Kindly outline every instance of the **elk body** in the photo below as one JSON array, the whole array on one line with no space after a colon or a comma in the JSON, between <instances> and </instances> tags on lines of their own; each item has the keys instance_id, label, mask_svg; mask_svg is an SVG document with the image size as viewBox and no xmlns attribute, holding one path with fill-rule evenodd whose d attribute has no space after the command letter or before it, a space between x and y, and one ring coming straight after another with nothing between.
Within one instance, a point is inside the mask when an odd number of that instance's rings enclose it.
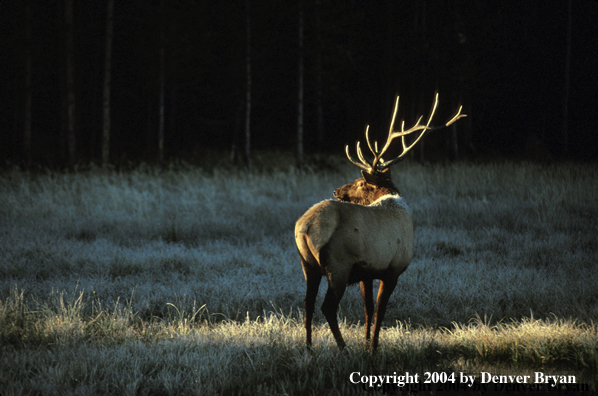
<instances>
[{"instance_id":1,"label":"elk body","mask_svg":"<svg viewBox=\"0 0 598 396\"><path fill-rule=\"evenodd\" d=\"M384 317L387 302L397 283L399 275L409 266L413 253L413 225L410 211L405 202L396 189L381 188L361 178L336 190L335 197L352 202L361 201L370 205L329 200L313 206L296 223L295 236L307 285L307 292L305 300L305 323L307 335L307 344L311 346L311 325L315 302L322 276L327 278L329 287L322 306L322 310L338 345L341 349L346 346L339 329L337 319L337 308L347 285L360 282L365 307L366 341L370 338L370 324L374 309L373 296L373 279L381 279L377 302L372 348L377 348L380 325ZM363 190L370 190L372 199L365 195Z\"/></svg>"},{"instance_id":2,"label":"elk body","mask_svg":"<svg viewBox=\"0 0 598 396\"><path fill-rule=\"evenodd\" d=\"M357 153L361 162L352 159L347 148L347 155L350 161L362 169L362 177L335 190L334 195L339 201L327 200L312 206L295 224L295 238L306 281L305 316L306 340L308 347L312 345L312 332L311 328L316 298L321 280L324 275L328 282L328 289L321 308L339 348L343 349L345 344L338 325L337 314L338 307L347 285L360 282L365 309L365 338L367 343L370 338L372 316L374 316L374 328L370 348L374 351L378 346L378 339L387 304L400 276L408 267L413 255L414 238L411 211L390 178L389 167L399 161L421 138L426 132L435 128L429 126L435 110L438 97L427 125L420 125L421 117L416 125L408 130L393 132L393 126L398 106L398 97L395 107L387 140L380 152L370 144L366 127L366 140L374 158L371 163L366 161L357 142ZM402 136L403 152L395 159L385 162L381 158L393 139ZM381 280L374 314L373 285L374 278ZM422 131L415 141L407 147L404 137L416 131ZM446 126L463 116L460 112Z\"/></svg>"}]
</instances>

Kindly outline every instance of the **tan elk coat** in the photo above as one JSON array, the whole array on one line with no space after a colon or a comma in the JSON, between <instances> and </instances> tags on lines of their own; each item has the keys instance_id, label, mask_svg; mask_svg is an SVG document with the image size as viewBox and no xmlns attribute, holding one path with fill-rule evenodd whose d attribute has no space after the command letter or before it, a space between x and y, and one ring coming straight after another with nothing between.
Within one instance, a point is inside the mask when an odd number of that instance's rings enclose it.
<instances>
[{"instance_id":1,"label":"tan elk coat","mask_svg":"<svg viewBox=\"0 0 598 396\"><path fill-rule=\"evenodd\" d=\"M357 277L363 273L375 278L382 274L398 276L407 268L412 258L414 241L411 211L407 205L405 199L396 195L386 195L368 206L339 201L327 200L314 205L297 222L295 228L295 238L301 256L313 267L318 267L322 275L326 276L332 284L346 285L360 281ZM325 253L331 258L325 269L321 267L320 255ZM338 279L330 279L331 275Z\"/></svg>"}]
</instances>

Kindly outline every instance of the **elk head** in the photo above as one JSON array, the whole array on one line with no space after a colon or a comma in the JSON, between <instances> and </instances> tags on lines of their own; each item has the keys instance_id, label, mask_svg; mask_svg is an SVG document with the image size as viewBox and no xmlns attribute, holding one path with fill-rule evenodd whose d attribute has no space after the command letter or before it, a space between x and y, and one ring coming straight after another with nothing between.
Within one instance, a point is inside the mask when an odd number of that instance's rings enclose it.
<instances>
[{"instance_id":1,"label":"elk head","mask_svg":"<svg viewBox=\"0 0 598 396\"><path fill-rule=\"evenodd\" d=\"M342 186L336 189L333 194L339 201L350 202L364 205L368 205L374 202L381 197L387 195L400 195L399 191L392 181L390 175L390 169L381 172L370 174L362 170L362 178L356 179L355 181Z\"/></svg>"},{"instance_id":2,"label":"elk head","mask_svg":"<svg viewBox=\"0 0 598 396\"><path fill-rule=\"evenodd\" d=\"M434 115L438 102L438 93L435 99L432 112L425 126L421 124L422 116L412 128L405 130L403 120L400 131L393 131L399 100L397 96L386 142L382 149L378 151L377 142L372 146L369 139L369 125L366 126L365 135L367 144L374 157L373 162L368 162L363 155L358 141L356 145L356 151L360 162L355 161L350 155L348 145L345 150L348 158L352 163L362 169L361 173L363 177L338 188L334 192L334 197L341 201L367 205L371 204L384 195L400 195L399 191L392 181L390 175L390 167L405 158L405 154L420 141L427 132L445 127L450 125L459 119L466 116L461 114L461 106L455 116L442 127L431 127L430 123ZM392 140L400 136L403 150L399 156L389 161L383 161L382 156L390 146ZM419 135L410 145L406 145L405 136L421 131Z\"/></svg>"}]
</instances>

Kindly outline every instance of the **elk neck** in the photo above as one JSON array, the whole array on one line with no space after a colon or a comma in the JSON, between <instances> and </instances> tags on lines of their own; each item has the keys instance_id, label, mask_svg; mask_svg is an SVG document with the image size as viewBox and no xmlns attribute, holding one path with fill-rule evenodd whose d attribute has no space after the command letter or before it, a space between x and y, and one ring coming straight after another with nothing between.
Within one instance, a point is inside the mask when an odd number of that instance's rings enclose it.
<instances>
[{"instance_id":1,"label":"elk neck","mask_svg":"<svg viewBox=\"0 0 598 396\"><path fill-rule=\"evenodd\" d=\"M400 207L407 211L408 215L412 217L412 212L405 199L397 194L388 194L379 198L371 203L370 207L382 207L387 208L396 207Z\"/></svg>"},{"instance_id":2,"label":"elk neck","mask_svg":"<svg viewBox=\"0 0 598 396\"><path fill-rule=\"evenodd\" d=\"M387 196L391 196L394 198L400 198L400 194L399 190L395 187L391 187L380 187L376 190L372 199L372 203L379 200L383 197Z\"/></svg>"}]
</instances>

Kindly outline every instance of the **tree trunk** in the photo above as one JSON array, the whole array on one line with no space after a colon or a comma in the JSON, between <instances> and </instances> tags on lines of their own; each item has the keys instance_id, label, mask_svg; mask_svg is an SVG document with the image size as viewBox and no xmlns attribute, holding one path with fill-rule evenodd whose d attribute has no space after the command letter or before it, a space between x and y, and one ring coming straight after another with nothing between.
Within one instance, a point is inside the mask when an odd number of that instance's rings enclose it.
<instances>
[{"instance_id":1,"label":"tree trunk","mask_svg":"<svg viewBox=\"0 0 598 396\"><path fill-rule=\"evenodd\" d=\"M239 143L241 127L242 122L243 118L244 100L240 100L235 113L235 119L234 128L232 132L232 138L231 153L230 160L233 165L241 158L240 162L242 162L240 151L239 149L240 145Z\"/></svg>"},{"instance_id":2,"label":"tree trunk","mask_svg":"<svg viewBox=\"0 0 598 396\"><path fill-rule=\"evenodd\" d=\"M251 105L252 76L251 73L251 29L250 6L250 1L246 0L246 84L245 113L245 137L244 158L244 162L246 169L250 169L251 165L250 156L250 139L251 135L250 131Z\"/></svg>"},{"instance_id":3,"label":"tree trunk","mask_svg":"<svg viewBox=\"0 0 598 396\"><path fill-rule=\"evenodd\" d=\"M421 93L420 100L420 110L423 115L424 103L424 83L426 80L426 73L427 51L426 28L426 1L424 0L421 3L421 47L422 55L420 65L421 63L420 76L420 85L419 89ZM424 164L425 158L425 142L426 138L424 136L419 143L419 162Z\"/></svg>"},{"instance_id":4,"label":"tree trunk","mask_svg":"<svg viewBox=\"0 0 598 396\"><path fill-rule=\"evenodd\" d=\"M32 156L31 151L32 129L32 50L31 27L31 0L26 0L26 13L25 30L26 40L25 49L26 53L25 64L25 103L23 147L25 159L27 166L31 165Z\"/></svg>"},{"instance_id":5,"label":"tree trunk","mask_svg":"<svg viewBox=\"0 0 598 396\"><path fill-rule=\"evenodd\" d=\"M164 138L165 116L165 42L165 33L164 0L161 0L161 8L160 37L160 53L159 57L160 61L159 72L159 117L158 140L158 155L159 165L163 170L164 164Z\"/></svg>"},{"instance_id":6,"label":"tree trunk","mask_svg":"<svg viewBox=\"0 0 598 396\"><path fill-rule=\"evenodd\" d=\"M73 17L73 0L66 0L65 5L66 42L66 76L67 110L67 139L68 163L70 170L74 170L76 149L75 126L75 103L74 80L74 40Z\"/></svg>"},{"instance_id":7,"label":"tree trunk","mask_svg":"<svg viewBox=\"0 0 598 396\"><path fill-rule=\"evenodd\" d=\"M303 169L303 141L304 105L304 62L303 31L304 28L303 23L303 1L299 0L299 11L298 20L299 24L298 45L299 52L298 67L298 97L297 104L298 108L297 131L297 165L299 169Z\"/></svg>"},{"instance_id":8,"label":"tree trunk","mask_svg":"<svg viewBox=\"0 0 598 396\"><path fill-rule=\"evenodd\" d=\"M316 37L317 43L316 66L316 97L317 119L318 151L322 151L324 146L324 136L323 113L323 96L322 73L322 48L321 25L321 2L316 0L315 11L316 9Z\"/></svg>"},{"instance_id":9,"label":"tree trunk","mask_svg":"<svg viewBox=\"0 0 598 396\"><path fill-rule=\"evenodd\" d=\"M61 81L60 99L61 101L60 123L59 138L59 159L62 165L68 162L67 143L68 118L67 116L68 110L67 101L66 78L66 73L63 73Z\"/></svg>"},{"instance_id":10,"label":"tree trunk","mask_svg":"<svg viewBox=\"0 0 598 396\"><path fill-rule=\"evenodd\" d=\"M451 125L450 142L450 160L452 161L456 161L459 159L458 144L458 133L456 123L455 123Z\"/></svg>"},{"instance_id":11,"label":"tree trunk","mask_svg":"<svg viewBox=\"0 0 598 396\"><path fill-rule=\"evenodd\" d=\"M384 101L384 107L385 111L391 111L392 107L396 98L395 86L394 82L397 74L401 74L397 71L400 64L394 65L394 43L395 31L394 26L396 22L396 18L394 16L394 0L386 0L386 15L385 19L386 25L386 35L385 42L386 46L385 51L384 74L386 82L385 87L386 89ZM394 126L388 126L392 128Z\"/></svg>"},{"instance_id":12,"label":"tree trunk","mask_svg":"<svg viewBox=\"0 0 598 396\"><path fill-rule=\"evenodd\" d=\"M451 127L449 135L449 159L452 161L456 161L459 159L458 140L458 134L457 123L453 123L450 127ZM456 105L455 110L455 114L459 108L457 102L456 95L453 95L453 102Z\"/></svg>"},{"instance_id":13,"label":"tree trunk","mask_svg":"<svg viewBox=\"0 0 598 396\"><path fill-rule=\"evenodd\" d=\"M570 64L571 42L572 11L572 0L568 0L568 16L566 38L566 47L565 70L565 90L564 94L563 117L563 154L562 152L563 157L567 157L568 153L568 108L570 84Z\"/></svg>"},{"instance_id":14,"label":"tree trunk","mask_svg":"<svg viewBox=\"0 0 598 396\"><path fill-rule=\"evenodd\" d=\"M425 162L425 138L422 138L416 148L417 156L417 161L422 164ZM423 107L423 94L420 94L419 103L419 112L415 110L416 106L415 103L412 107L412 120L416 120L419 118L419 114L424 114L422 113Z\"/></svg>"},{"instance_id":15,"label":"tree trunk","mask_svg":"<svg viewBox=\"0 0 598 396\"><path fill-rule=\"evenodd\" d=\"M108 0L107 11L106 33L105 52L104 77L103 100L103 122L102 145L102 166L106 167L110 158L109 152L110 132L110 103L111 81L112 50L113 34L113 26L114 0Z\"/></svg>"},{"instance_id":16,"label":"tree trunk","mask_svg":"<svg viewBox=\"0 0 598 396\"><path fill-rule=\"evenodd\" d=\"M176 136L176 130L177 100L177 86L173 83L170 89L170 102L169 125L169 132L170 136Z\"/></svg>"},{"instance_id":17,"label":"tree trunk","mask_svg":"<svg viewBox=\"0 0 598 396\"><path fill-rule=\"evenodd\" d=\"M154 119L153 117L154 113L153 112L152 99L153 95L149 93L148 97L147 108L147 122L146 129L147 127L146 146L146 162L150 163L155 160L154 153L155 142L154 140L154 130L153 128L155 124L153 124Z\"/></svg>"}]
</instances>

